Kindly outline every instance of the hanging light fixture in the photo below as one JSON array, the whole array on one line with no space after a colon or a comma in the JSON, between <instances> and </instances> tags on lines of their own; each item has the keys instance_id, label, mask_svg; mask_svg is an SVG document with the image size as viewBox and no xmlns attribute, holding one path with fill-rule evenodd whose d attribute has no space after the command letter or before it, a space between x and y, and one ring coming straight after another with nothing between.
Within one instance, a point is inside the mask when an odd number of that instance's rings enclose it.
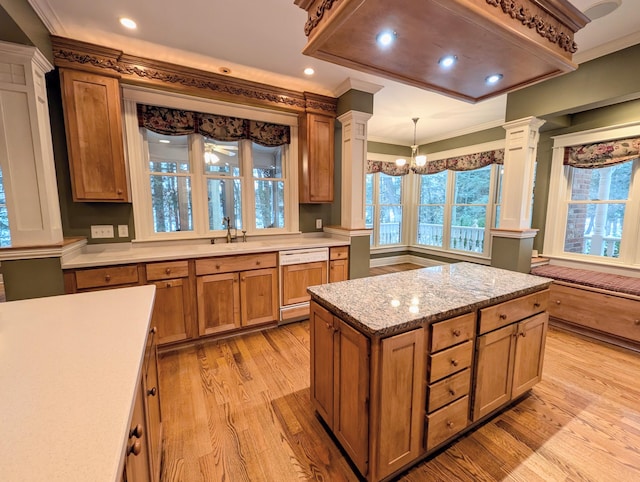
<instances>
[{"instance_id":1,"label":"hanging light fixture","mask_svg":"<svg viewBox=\"0 0 640 482\"><path fill-rule=\"evenodd\" d=\"M417 127L417 123L420 118L414 117L412 120L414 124L414 132L413 143L411 146L411 160L410 162L411 166L416 166L420 167L425 165L427 160L426 155L419 155L419 147L416 140ZM406 159L400 158L395 161L398 166L402 166L407 163Z\"/></svg>"}]
</instances>

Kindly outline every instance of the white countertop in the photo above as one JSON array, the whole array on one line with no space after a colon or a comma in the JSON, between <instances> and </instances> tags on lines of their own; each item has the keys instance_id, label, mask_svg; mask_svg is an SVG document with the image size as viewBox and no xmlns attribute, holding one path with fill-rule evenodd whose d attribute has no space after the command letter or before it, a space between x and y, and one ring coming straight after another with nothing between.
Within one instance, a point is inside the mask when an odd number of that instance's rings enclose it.
<instances>
[{"instance_id":1,"label":"white countertop","mask_svg":"<svg viewBox=\"0 0 640 482\"><path fill-rule=\"evenodd\" d=\"M111 243L86 245L63 256L61 261L63 269L90 267L142 262L147 262L206 257L278 251L294 249L303 249L349 245L348 241L326 236L317 236L311 237L300 236L292 238L255 241L211 244L203 240L195 242L181 241L162 243Z\"/></svg>"},{"instance_id":2,"label":"white countertop","mask_svg":"<svg viewBox=\"0 0 640 482\"><path fill-rule=\"evenodd\" d=\"M133 404L140 373L156 288L151 285L2 303L0 309L0 480L15 482L81 482L120 481Z\"/></svg>"}]
</instances>

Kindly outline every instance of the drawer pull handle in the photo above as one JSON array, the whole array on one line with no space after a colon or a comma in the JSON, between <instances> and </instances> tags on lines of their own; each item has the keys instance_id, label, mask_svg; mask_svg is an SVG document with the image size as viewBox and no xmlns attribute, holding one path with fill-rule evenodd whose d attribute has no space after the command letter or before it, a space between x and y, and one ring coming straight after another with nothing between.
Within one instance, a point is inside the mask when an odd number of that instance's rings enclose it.
<instances>
[{"instance_id":1,"label":"drawer pull handle","mask_svg":"<svg viewBox=\"0 0 640 482\"><path fill-rule=\"evenodd\" d=\"M171 288L171 283L167 282L166 284L166 288Z\"/></svg>"},{"instance_id":2,"label":"drawer pull handle","mask_svg":"<svg viewBox=\"0 0 640 482\"><path fill-rule=\"evenodd\" d=\"M123 194L123 190L121 189L117 189L117 193L118 195L122 195Z\"/></svg>"},{"instance_id":3,"label":"drawer pull handle","mask_svg":"<svg viewBox=\"0 0 640 482\"><path fill-rule=\"evenodd\" d=\"M108 282L111 280L111 276L108 274L106 274L105 277L105 281Z\"/></svg>"},{"instance_id":4,"label":"drawer pull handle","mask_svg":"<svg viewBox=\"0 0 640 482\"><path fill-rule=\"evenodd\" d=\"M220 264L216 264L215 267L215 269L219 270L221 267L221 265Z\"/></svg>"},{"instance_id":5,"label":"drawer pull handle","mask_svg":"<svg viewBox=\"0 0 640 482\"><path fill-rule=\"evenodd\" d=\"M451 396L455 396L456 394L455 390L451 389L449 389L449 393Z\"/></svg>"},{"instance_id":6,"label":"drawer pull handle","mask_svg":"<svg viewBox=\"0 0 640 482\"><path fill-rule=\"evenodd\" d=\"M556 300L555 302L558 306L559 304L560 306L561 302L560 300Z\"/></svg>"},{"instance_id":7,"label":"drawer pull handle","mask_svg":"<svg viewBox=\"0 0 640 482\"><path fill-rule=\"evenodd\" d=\"M454 423L451 421L447 421L447 426L449 429L453 429L454 427Z\"/></svg>"},{"instance_id":8,"label":"drawer pull handle","mask_svg":"<svg viewBox=\"0 0 640 482\"><path fill-rule=\"evenodd\" d=\"M640 319L636 319L634 322L634 323L636 326L640 326Z\"/></svg>"},{"instance_id":9,"label":"drawer pull handle","mask_svg":"<svg viewBox=\"0 0 640 482\"><path fill-rule=\"evenodd\" d=\"M259 259L257 262L256 260L256 265L259 265L257 266L261 265L261 261Z\"/></svg>"},{"instance_id":10,"label":"drawer pull handle","mask_svg":"<svg viewBox=\"0 0 640 482\"><path fill-rule=\"evenodd\" d=\"M461 335L461 331L458 329L454 329L452 332L453 336L458 337Z\"/></svg>"},{"instance_id":11,"label":"drawer pull handle","mask_svg":"<svg viewBox=\"0 0 640 482\"><path fill-rule=\"evenodd\" d=\"M131 444L128 448L127 451L127 455L133 454L135 456L139 455L141 451L142 446L140 440L137 440Z\"/></svg>"},{"instance_id":12,"label":"drawer pull handle","mask_svg":"<svg viewBox=\"0 0 640 482\"><path fill-rule=\"evenodd\" d=\"M157 393L157 389L155 386L147 391L147 395L155 397Z\"/></svg>"},{"instance_id":13,"label":"drawer pull handle","mask_svg":"<svg viewBox=\"0 0 640 482\"><path fill-rule=\"evenodd\" d=\"M165 271L165 272L168 276L171 272L171 268L166 268Z\"/></svg>"},{"instance_id":14,"label":"drawer pull handle","mask_svg":"<svg viewBox=\"0 0 640 482\"><path fill-rule=\"evenodd\" d=\"M507 315L505 314L500 314L499 317L501 320L505 320L507 319Z\"/></svg>"},{"instance_id":15,"label":"drawer pull handle","mask_svg":"<svg viewBox=\"0 0 640 482\"><path fill-rule=\"evenodd\" d=\"M333 325L327 322L325 322L326 328L330 330L334 329L333 328Z\"/></svg>"},{"instance_id":16,"label":"drawer pull handle","mask_svg":"<svg viewBox=\"0 0 640 482\"><path fill-rule=\"evenodd\" d=\"M453 359L451 359L451 364L453 367L457 367L459 364L459 362L457 360Z\"/></svg>"},{"instance_id":17,"label":"drawer pull handle","mask_svg":"<svg viewBox=\"0 0 640 482\"><path fill-rule=\"evenodd\" d=\"M156 334L157 332L157 326L156 328L155 326L150 329L150 334Z\"/></svg>"},{"instance_id":18,"label":"drawer pull handle","mask_svg":"<svg viewBox=\"0 0 640 482\"><path fill-rule=\"evenodd\" d=\"M141 438L143 435L143 428L142 426L139 422L135 427L131 429L129 434L129 438L134 438L132 437Z\"/></svg>"},{"instance_id":19,"label":"drawer pull handle","mask_svg":"<svg viewBox=\"0 0 640 482\"><path fill-rule=\"evenodd\" d=\"M519 335L524 338L525 336L526 338L526 332L521 332Z\"/></svg>"},{"instance_id":20,"label":"drawer pull handle","mask_svg":"<svg viewBox=\"0 0 640 482\"><path fill-rule=\"evenodd\" d=\"M540 308L541 304L539 302L535 302L534 304L534 308Z\"/></svg>"}]
</instances>

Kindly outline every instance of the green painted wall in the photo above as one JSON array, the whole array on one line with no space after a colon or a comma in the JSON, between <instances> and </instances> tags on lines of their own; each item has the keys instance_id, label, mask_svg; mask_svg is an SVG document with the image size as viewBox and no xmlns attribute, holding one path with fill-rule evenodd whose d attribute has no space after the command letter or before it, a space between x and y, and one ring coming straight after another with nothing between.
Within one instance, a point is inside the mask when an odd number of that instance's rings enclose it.
<instances>
[{"instance_id":1,"label":"green painted wall","mask_svg":"<svg viewBox=\"0 0 640 482\"><path fill-rule=\"evenodd\" d=\"M533 244L533 238L520 239L496 237L493 237L491 266L525 273L529 272L531 268L531 252Z\"/></svg>"},{"instance_id":2,"label":"green painted wall","mask_svg":"<svg viewBox=\"0 0 640 482\"><path fill-rule=\"evenodd\" d=\"M493 141L505 139L505 130L501 126L451 138L430 143L420 146L420 152L426 154L454 149Z\"/></svg>"},{"instance_id":3,"label":"green painted wall","mask_svg":"<svg viewBox=\"0 0 640 482\"><path fill-rule=\"evenodd\" d=\"M387 155L393 155L409 157L411 154L411 148L408 146L404 146L392 144L383 143L379 142L367 141L367 148L368 152L377 153Z\"/></svg>"},{"instance_id":4,"label":"green painted wall","mask_svg":"<svg viewBox=\"0 0 640 482\"><path fill-rule=\"evenodd\" d=\"M373 94L352 89L343 94L338 98L337 111L337 115L338 117L343 114L350 111L357 111L372 114L374 111L374 99Z\"/></svg>"},{"instance_id":5,"label":"green painted wall","mask_svg":"<svg viewBox=\"0 0 640 482\"><path fill-rule=\"evenodd\" d=\"M49 296L64 294L64 283L60 261L60 258L42 258L38 259L3 261L1 267L4 281L5 291L7 301Z\"/></svg>"},{"instance_id":6,"label":"green painted wall","mask_svg":"<svg viewBox=\"0 0 640 482\"><path fill-rule=\"evenodd\" d=\"M350 252L349 254L350 258L349 262L350 270L349 275L351 280L352 279L360 278L369 276L370 252L370 236L357 236L351 238Z\"/></svg>"},{"instance_id":7,"label":"green painted wall","mask_svg":"<svg viewBox=\"0 0 640 482\"><path fill-rule=\"evenodd\" d=\"M0 0L0 40L12 42L27 45L36 46L53 64L53 56L49 32L29 4L27 0Z\"/></svg>"}]
</instances>

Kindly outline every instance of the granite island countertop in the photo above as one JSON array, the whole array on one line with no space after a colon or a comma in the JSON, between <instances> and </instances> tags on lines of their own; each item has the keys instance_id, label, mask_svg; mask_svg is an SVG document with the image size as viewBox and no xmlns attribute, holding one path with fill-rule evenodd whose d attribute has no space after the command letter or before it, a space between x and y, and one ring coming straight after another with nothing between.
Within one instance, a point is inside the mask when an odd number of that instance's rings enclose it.
<instances>
[{"instance_id":1,"label":"granite island countertop","mask_svg":"<svg viewBox=\"0 0 640 482\"><path fill-rule=\"evenodd\" d=\"M431 323L466 313L494 304L547 288L552 283L551 279L465 262L457 263L309 287L308 291L312 299L331 311L363 333L372 336L386 336L402 332L427 323Z\"/></svg>"}]
</instances>

